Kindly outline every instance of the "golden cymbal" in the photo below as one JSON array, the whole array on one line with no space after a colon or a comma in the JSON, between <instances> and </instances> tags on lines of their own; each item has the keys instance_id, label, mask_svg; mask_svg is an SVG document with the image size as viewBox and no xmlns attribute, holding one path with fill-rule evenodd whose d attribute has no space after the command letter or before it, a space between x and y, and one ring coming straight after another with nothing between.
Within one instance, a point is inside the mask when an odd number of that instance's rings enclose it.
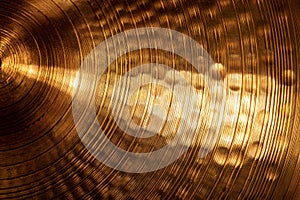
<instances>
[{"instance_id":1,"label":"golden cymbal","mask_svg":"<svg viewBox=\"0 0 300 200\"><path fill-rule=\"evenodd\" d=\"M79 0L0 0L0 199L220 199L300 199L300 139L299 64L300 6L297 0L276 0L272 1L250 0L213 0L209 1L167 0L117 1Z\"/></svg>"}]
</instances>

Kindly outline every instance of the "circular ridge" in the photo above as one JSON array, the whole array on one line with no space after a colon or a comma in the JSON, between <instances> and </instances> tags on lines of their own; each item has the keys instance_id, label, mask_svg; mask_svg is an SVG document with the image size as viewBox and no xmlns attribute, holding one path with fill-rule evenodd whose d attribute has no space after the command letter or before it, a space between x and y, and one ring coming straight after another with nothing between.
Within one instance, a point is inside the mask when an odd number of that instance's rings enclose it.
<instances>
[{"instance_id":1,"label":"circular ridge","mask_svg":"<svg viewBox=\"0 0 300 200\"><path fill-rule=\"evenodd\" d=\"M195 1L179 0L104 1L92 0L85 1L71 0L62 1L26 0L0 0L0 190L0 199L22 199L26 198L47 199L55 198L72 199L134 199L138 198L161 199L165 198L198 199L300 199L299 148L299 76L299 3L295 0L284 1L280 0L269 1L253 0L246 1L230 0ZM225 91L219 91L225 94L224 115L216 142L211 151L205 152L206 157L198 155L205 140L205 133L213 122L202 109L190 123L199 128L193 130L196 135L195 141L181 158L165 168L150 173L132 174L113 169L100 162L89 152L81 141L74 122L72 104L73 96L84 82L76 80L80 73L80 68L85 59L96 46L111 37L122 32L143 27L157 27L174 30L186 35L199 43L208 53L215 62L209 73L217 72L222 76L215 78L225 83ZM95 103L97 119L111 141L124 150L135 152L153 151L167 145L173 137L172 133L176 131L176 120L164 126L168 133L149 138L141 139L126 135L113 120L111 99L116 96L121 99L126 92L118 93L116 89L118 82L125 73L139 65L149 63L161 63L176 70L185 80L187 84L192 85L202 108L208 103L205 77L195 71L192 65L179 56L155 49L134 51L121 56L110 65L93 89L97 92ZM140 120L147 109L141 106L143 100L149 100L152 94L159 95L159 87L150 87L137 92L133 107L136 119ZM176 82L173 74L162 70L155 74L168 83ZM221 96L215 95L215 101ZM164 98L169 98L167 91Z\"/></svg>"}]
</instances>

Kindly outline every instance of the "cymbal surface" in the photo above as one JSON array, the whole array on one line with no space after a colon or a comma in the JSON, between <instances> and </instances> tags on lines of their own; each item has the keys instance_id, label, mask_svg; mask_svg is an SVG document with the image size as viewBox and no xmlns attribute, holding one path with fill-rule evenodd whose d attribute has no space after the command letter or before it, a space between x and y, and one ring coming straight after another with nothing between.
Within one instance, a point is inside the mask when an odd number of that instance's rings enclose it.
<instances>
[{"instance_id":1,"label":"cymbal surface","mask_svg":"<svg viewBox=\"0 0 300 200\"><path fill-rule=\"evenodd\" d=\"M300 199L300 159L299 44L300 7L297 0L276 0L272 1L250 0L245 1L229 0L196 1L180 0L103 1L53 0L49 1L33 0L0 0L0 199Z\"/></svg>"}]
</instances>

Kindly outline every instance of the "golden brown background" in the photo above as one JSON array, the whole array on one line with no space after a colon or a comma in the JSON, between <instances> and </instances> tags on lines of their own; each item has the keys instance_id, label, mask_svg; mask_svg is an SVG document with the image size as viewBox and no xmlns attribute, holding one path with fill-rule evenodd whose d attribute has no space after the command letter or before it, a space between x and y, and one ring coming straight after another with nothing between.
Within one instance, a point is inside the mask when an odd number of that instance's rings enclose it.
<instances>
[{"instance_id":1,"label":"golden brown background","mask_svg":"<svg viewBox=\"0 0 300 200\"><path fill-rule=\"evenodd\" d=\"M300 4L298 0L159 0L124 1L70 0L0 0L0 56L2 63L0 74L0 199L49 199L53 198L68 199L159 199L165 198L226 199L300 199L300 141L299 44ZM72 93L76 91L75 76L85 56L96 46L110 36L128 29L147 26L170 28L188 35L203 45L215 61L222 64L220 69L228 86L226 108L231 108L240 113L246 110L246 119L240 114L222 129L216 147L203 159L196 159L197 147L193 147L180 159L170 166L152 173L138 174L129 174L111 169L100 163L88 153L78 137L72 117ZM123 139L123 148L132 148L130 140L114 126L108 126L109 133L115 137L115 143ZM109 125L110 119L106 112L99 112L99 118ZM160 62L170 63L171 56L164 56L163 52L153 55L167 59ZM123 68L122 63L129 60L123 56L113 66ZM113 86L114 81L107 72L107 87ZM163 145L164 141L154 140L148 145L159 146ZM136 57L140 56L137 52L132 54L132 66ZM188 70L188 64L183 62L181 68ZM236 95L238 100L229 99L231 94Z\"/></svg>"}]
</instances>

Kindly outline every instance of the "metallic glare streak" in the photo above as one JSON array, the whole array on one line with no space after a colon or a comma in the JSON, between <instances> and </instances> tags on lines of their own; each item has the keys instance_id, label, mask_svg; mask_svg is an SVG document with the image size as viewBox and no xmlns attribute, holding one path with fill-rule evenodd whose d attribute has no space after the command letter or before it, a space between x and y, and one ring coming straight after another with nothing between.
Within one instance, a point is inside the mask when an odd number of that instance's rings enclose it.
<instances>
[{"instance_id":1,"label":"metallic glare streak","mask_svg":"<svg viewBox=\"0 0 300 200\"><path fill-rule=\"evenodd\" d=\"M300 199L300 126L299 77L300 5L298 0L248 0L244 1L236 0L142 0L138 1L106 0L0 0L0 58L2 62L0 75L0 199L238 199ZM183 134L178 136L178 143L186 150L181 157L162 169L146 173L127 173L110 168L95 158L79 137L78 124L86 124L97 122L110 142L125 152L147 154L160 150L172 143L180 126ZM154 44L150 41L153 35L146 32L137 38L133 45L143 47L145 41L154 47L130 51L131 44L114 39L114 45L107 45L98 58L108 53L107 60L115 54L119 55L107 68L95 83L90 84L97 73L80 74L80 68L93 49L110 38L129 30L140 30L146 27L153 27L176 31L194 40L207 51L214 63L206 75L204 69L198 72L194 63L171 51L165 51L167 47L172 48L167 39ZM74 123L72 100L86 101L89 90L95 93L91 106L95 112L94 121L84 122L84 115L78 116L78 123ZM132 162L121 156L112 161L113 166L133 166ZM120 126L115 118L126 122L130 121L145 128L151 125L146 133L134 126ZM208 141L207 136L213 126L220 127L215 141ZM222 82L224 87L214 87L215 95L210 92L208 77L213 81ZM162 154L145 168L161 160L172 160L171 154ZM188 90L177 87L181 81L190 86L193 95L186 95ZM95 151L105 144L103 140L88 144ZM166 67L149 67L143 71L139 67L150 63ZM89 111L83 103L76 108L86 115ZM186 99L191 100L185 107L189 112L185 115L181 110ZM184 44L172 36L173 46ZM100 135L91 127L86 127L87 133L95 131L95 138ZM148 81L152 83L137 88L132 87ZM205 59L195 57L191 60L204 63ZM121 112L126 108L129 113L125 119ZM123 48L129 51L119 56ZM111 154L107 158L115 158L117 154ZM212 104L218 101L225 102L219 105ZM132 37L127 36L126 41L131 41ZM154 48L162 44L163 49ZM147 137L139 138L136 133ZM136 89L130 94L130 88ZM222 113L217 107L223 107ZM178 102L178 98L185 99ZM191 135L195 136L191 142ZM193 97L197 100L192 103Z\"/></svg>"}]
</instances>

